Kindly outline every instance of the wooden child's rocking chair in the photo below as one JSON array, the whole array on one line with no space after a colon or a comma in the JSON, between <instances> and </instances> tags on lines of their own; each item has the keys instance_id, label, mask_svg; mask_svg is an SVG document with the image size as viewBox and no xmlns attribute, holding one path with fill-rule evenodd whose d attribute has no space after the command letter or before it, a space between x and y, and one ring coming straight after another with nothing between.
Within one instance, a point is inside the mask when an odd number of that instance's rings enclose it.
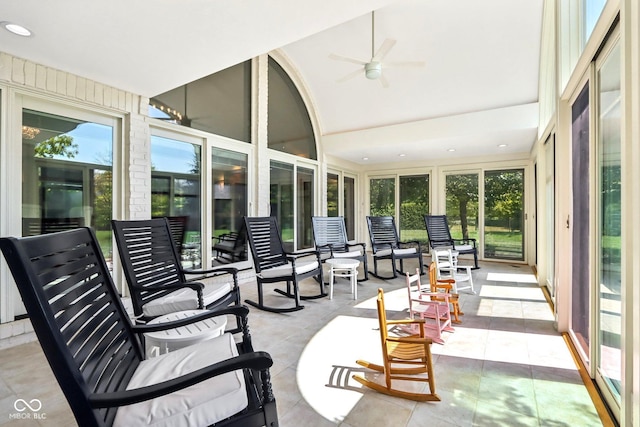
<instances>
[{"instance_id":1,"label":"wooden child's rocking chair","mask_svg":"<svg viewBox=\"0 0 640 427\"><path fill-rule=\"evenodd\" d=\"M383 289L378 289L377 304L383 359L383 366L360 360L356 361L359 365L385 374L386 386L360 376L354 375L355 380L372 389L385 394L417 401L440 401L439 397L435 392L435 383L433 373L431 347L432 339L425 337L424 319L386 320ZM430 393L416 393L397 389L392 387L392 380L419 381L428 383ZM419 334L405 337L389 337L388 332L388 325L410 325L419 324Z\"/></svg>"}]
</instances>

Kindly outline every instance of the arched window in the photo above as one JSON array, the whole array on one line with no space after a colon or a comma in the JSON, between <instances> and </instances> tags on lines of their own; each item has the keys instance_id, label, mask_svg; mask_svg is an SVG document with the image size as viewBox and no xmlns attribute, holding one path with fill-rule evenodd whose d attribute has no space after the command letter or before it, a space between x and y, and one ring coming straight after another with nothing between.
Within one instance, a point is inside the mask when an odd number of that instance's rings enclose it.
<instances>
[{"instance_id":1,"label":"arched window","mask_svg":"<svg viewBox=\"0 0 640 427\"><path fill-rule=\"evenodd\" d=\"M297 89L287 74L275 60L269 57L268 112L268 147L275 150L310 159L317 160L316 143L309 115L305 105Z\"/></svg>"}]
</instances>

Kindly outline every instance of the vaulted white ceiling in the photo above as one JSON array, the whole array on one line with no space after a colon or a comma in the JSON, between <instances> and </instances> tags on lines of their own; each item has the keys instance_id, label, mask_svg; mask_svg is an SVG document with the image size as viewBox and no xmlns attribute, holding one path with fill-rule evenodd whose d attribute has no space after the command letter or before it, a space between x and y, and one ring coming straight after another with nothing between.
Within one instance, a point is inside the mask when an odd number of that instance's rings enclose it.
<instances>
[{"instance_id":1,"label":"vaulted white ceiling","mask_svg":"<svg viewBox=\"0 0 640 427\"><path fill-rule=\"evenodd\" d=\"M526 157L537 136L538 116L537 101L542 9L542 0L310 0L302 2L294 0L251 1L247 0L111 0L107 2L22 0L2 3L0 20L19 23L34 31L32 38L22 38L0 30L0 51L142 95L153 96L261 54L278 49L314 104L325 154L362 164L468 158ZM329 58L332 54L369 61L372 51L372 9L375 13L374 51L388 38L396 41L384 62L423 61L424 67L383 67L386 89L379 80L367 80L363 72L343 82L336 82L363 66Z\"/></svg>"}]
</instances>

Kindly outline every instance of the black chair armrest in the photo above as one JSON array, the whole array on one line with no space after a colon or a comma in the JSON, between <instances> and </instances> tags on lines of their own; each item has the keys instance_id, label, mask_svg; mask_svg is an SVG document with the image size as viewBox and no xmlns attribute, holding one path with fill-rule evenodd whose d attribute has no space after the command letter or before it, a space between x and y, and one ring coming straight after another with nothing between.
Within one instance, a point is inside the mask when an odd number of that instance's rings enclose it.
<instances>
[{"instance_id":1,"label":"black chair armrest","mask_svg":"<svg viewBox=\"0 0 640 427\"><path fill-rule=\"evenodd\" d=\"M254 352L244 354L225 360L195 371L177 378L140 388L115 392L90 394L88 398L90 405L94 408L102 408L128 405L137 403L159 397L188 387L199 383L205 380L222 374L240 369L267 370L272 366L273 362L269 354L265 352Z\"/></svg>"},{"instance_id":2,"label":"black chair armrest","mask_svg":"<svg viewBox=\"0 0 640 427\"><path fill-rule=\"evenodd\" d=\"M453 240L435 240L429 239L429 243L432 248L437 248L441 247L452 246L453 242Z\"/></svg>"},{"instance_id":3,"label":"black chair armrest","mask_svg":"<svg viewBox=\"0 0 640 427\"><path fill-rule=\"evenodd\" d=\"M154 285L150 285L142 287L143 286L133 286L134 288L139 289L145 291L168 290L176 290L184 288L190 288L197 292L201 293L204 288L204 284L197 282L185 282L183 283L164 285L166 284L156 286Z\"/></svg>"},{"instance_id":4,"label":"black chair armrest","mask_svg":"<svg viewBox=\"0 0 640 427\"><path fill-rule=\"evenodd\" d=\"M285 254L289 257L293 257L298 258L313 255L317 255L319 251L317 249L313 248L308 248L310 249L305 249L293 252L285 252Z\"/></svg>"},{"instance_id":5,"label":"black chair armrest","mask_svg":"<svg viewBox=\"0 0 640 427\"><path fill-rule=\"evenodd\" d=\"M374 245L372 245L372 248L374 253L378 251L378 250L387 249L393 249L394 247L395 246L391 243L377 243Z\"/></svg>"},{"instance_id":6,"label":"black chair armrest","mask_svg":"<svg viewBox=\"0 0 640 427\"><path fill-rule=\"evenodd\" d=\"M333 244L329 243L322 245L316 245L316 250L321 251L324 249L326 249L329 251L331 251L333 246Z\"/></svg>"},{"instance_id":7,"label":"black chair armrest","mask_svg":"<svg viewBox=\"0 0 640 427\"><path fill-rule=\"evenodd\" d=\"M132 325L133 331L137 333L147 333L176 328L214 317L226 315L234 315L245 319L248 317L249 311L248 307L244 306L231 306L213 310L206 310L206 312L175 321L165 322L151 325L147 324L140 324Z\"/></svg>"},{"instance_id":8,"label":"black chair armrest","mask_svg":"<svg viewBox=\"0 0 640 427\"><path fill-rule=\"evenodd\" d=\"M363 243L357 242L359 243L347 243L346 245L348 251L348 248L355 247L361 247L364 252L366 252L366 243L362 242Z\"/></svg>"},{"instance_id":9,"label":"black chair armrest","mask_svg":"<svg viewBox=\"0 0 640 427\"><path fill-rule=\"evenodd\" d=\"M264 257L257 256L255 257L257 265L261 264L265 262L272 263L282 262L283 264L287 262L287 258L286 255L281 254L277 254L277 255L264 256Z\"/></svg>"},{"instance_id":10,"label":"black chair armrest","mask_svg":"<svg viewBox=\"0 0 640 427\"><path fill-rule=\"evenodd\" d=\"M183 269L183 273L186 275L200 275L204 276L204 275L221 273L222 274L228 274L237 275L238 269L233 267L223 266L215 267L210 269L200 270L193 270Z\"/></svg>"}]
</instances>

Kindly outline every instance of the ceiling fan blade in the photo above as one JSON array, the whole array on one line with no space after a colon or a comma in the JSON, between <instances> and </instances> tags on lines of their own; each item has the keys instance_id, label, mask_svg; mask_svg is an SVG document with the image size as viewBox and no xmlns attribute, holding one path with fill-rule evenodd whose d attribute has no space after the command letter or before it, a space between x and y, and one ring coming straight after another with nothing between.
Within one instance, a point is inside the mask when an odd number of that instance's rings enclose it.
<instances>
[{"instance_id":1,"label":"ceiling fan blade","mask_svg":"<svg viewBox=\"0 0 640 427\"><path fill-rule=\"evenodd\" d=\"M389 86L388 80L385 77L382 73L378 79L381 83L383 87L384 88L388 88Z\"/></svg>"},{"instance_id":2,"label":"ceiling fan blade","mask_svg":"<svg viewBox=\"0 0 640 427\"><path fill-rule=\"evenodd\" d=\"M341 83L351 79L363 73L363 71L362 69L358 69L336 80L337 83Z\"/></svg>"},{"instance_id":3,"label":"ceiling fan blade","mask_svg":"<svg viewBox=\"0 0 640 427\"><path fill-rule=\"evenodd\" d=\"M334 54L330 54L329 57L330 59L348 62L353 63L364 66L367 62L363 61L353 58L346 57Z\"/></svg>"},{"instance_id":4,"label":"ceiling fan blade","mask_svg":"<svg viewBox=\"0 0 640 427\"><path fill-rule=\"evenodd\" d=\"M397 40L391 39L385 39L385 40L381 46L378 50L374 55L371 61L372 62L382 62L384 58L395 44Z\"/></svg>"},{"instance_id":5,"label":"ceiling fan blade","mask_svg":"<svg viewBox=\"0 0 640 427\"><path fill-rule=\"evenodd\" d=\"M421 61L402 61L400 62L385 62L384 65L385 68L398 67L423 67L426 65L425 62Z\"/></svg>"}]
</instances>

